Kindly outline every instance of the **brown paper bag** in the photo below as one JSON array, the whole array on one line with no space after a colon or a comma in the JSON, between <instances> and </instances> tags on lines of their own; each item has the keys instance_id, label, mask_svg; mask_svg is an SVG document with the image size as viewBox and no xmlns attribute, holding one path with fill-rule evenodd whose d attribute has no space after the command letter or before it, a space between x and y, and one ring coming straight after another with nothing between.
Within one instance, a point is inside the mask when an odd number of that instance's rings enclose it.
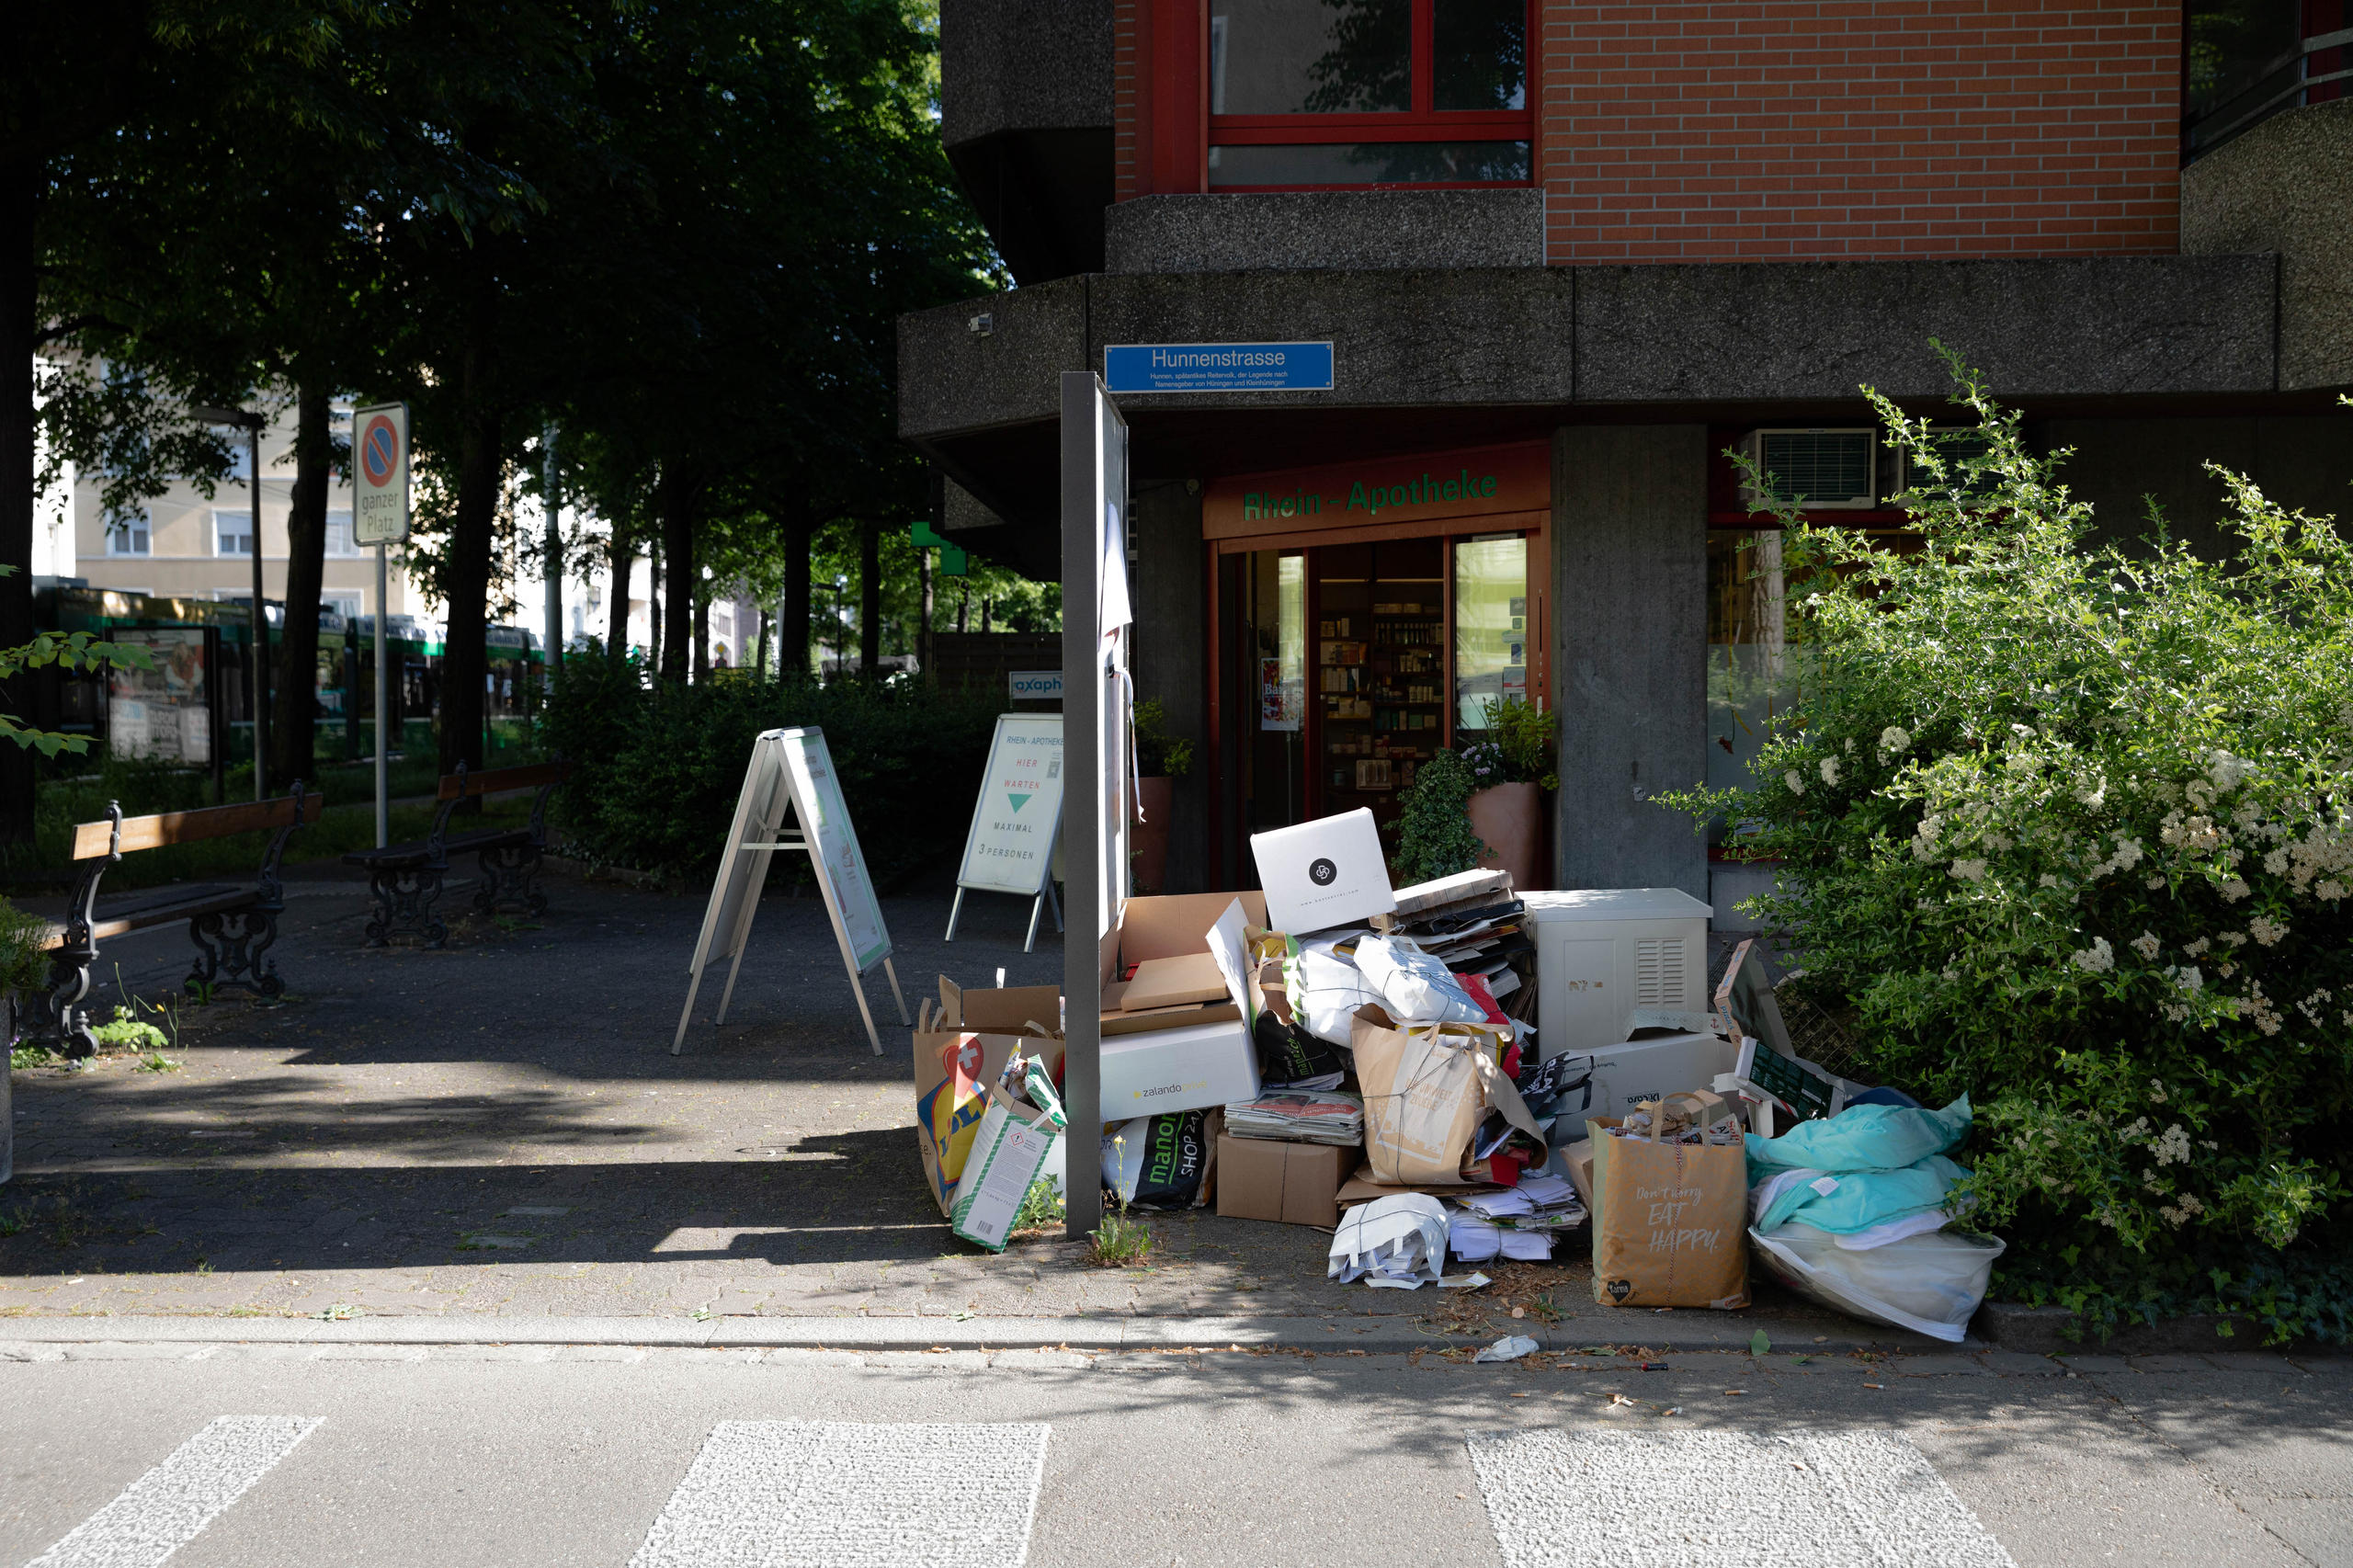
<instances>
[{"instance_id":1,"label":"brown paper bag","mask_svg":"<svg viewBox=\"0 0 2353 1568\"><path fill-rule=\"evenodd\" d=\"M1594 1151L1593 1263L1596 1301L1605 1305L1731 1309L1748 1305L1745 1273L1746 1161L1745 1148L1665 1142L1610 1135L1599 1121L1589 1123Z\"/></svg>"},{"instance_id":2,"label":"brown paper bag","mask_svg":"<svg viewBox=\"0 0 2353 1568\"><path fill-rule=\"evenodd\" d=\"M1545 1140L1513 1083L1496 1068L1495 1027L1481 1024L1392 1024L1378 1007L1359 1010L1351 1026L1351 1048L1366 1108L1366 1164L1377 1182L1399 1186L1485 1184L1485 1162L1474 1171L1465 1167L1472 1137L1491 1108L1542 1147Z\"/></svg>"}]
</instances>

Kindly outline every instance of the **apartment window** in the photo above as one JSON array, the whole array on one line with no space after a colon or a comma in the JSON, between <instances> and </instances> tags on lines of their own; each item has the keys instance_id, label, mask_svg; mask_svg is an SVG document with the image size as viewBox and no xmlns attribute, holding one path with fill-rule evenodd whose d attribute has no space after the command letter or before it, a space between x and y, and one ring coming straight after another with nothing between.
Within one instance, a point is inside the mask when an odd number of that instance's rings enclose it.
<instances>
[{"instance_id":1,"label":"apartment window","mask_svg":"<svg viewBox=\"0 0 2353 1568\"><path fill-rule=\"evenodd\" d=\"M360 553L353 540L353 513L347 511L329 511L325 516L324 554L330 557L355 557Z\"/></svg>"},{"instance_id":2,"label":"apartment window","mask_svg":"<svg viewBox=\"0 0 2353 1568\"><path fill-rule=\"evenodd\" d=\"M124 557L145 557L152 553L151 522L147 514L142 511L110 521L106 533L106 551L108 556Z\"/></svg>"},{"instance_id":3,"label":"apartment window","mask_svg":"<svg viewBox=\"0 0 2353 1568\"><path fill-rule=\"evenodd\" d=\"M1532 179L1533 118L1529 95L1529 0L1211 0L1209 186L1222 190L1361 187L1520 184Z\"/></svg>"},{"instance_id":4,"label":"apartment window","mask_svg":"<svg viewBox=\"0 0 2353 1568\"><path fill-rule=\"evenodd\" d=\"M254 553L252 516L250 512L215 509L212 513L215 554L219 556L249 556Z\"/></svg>"}]
</instances>

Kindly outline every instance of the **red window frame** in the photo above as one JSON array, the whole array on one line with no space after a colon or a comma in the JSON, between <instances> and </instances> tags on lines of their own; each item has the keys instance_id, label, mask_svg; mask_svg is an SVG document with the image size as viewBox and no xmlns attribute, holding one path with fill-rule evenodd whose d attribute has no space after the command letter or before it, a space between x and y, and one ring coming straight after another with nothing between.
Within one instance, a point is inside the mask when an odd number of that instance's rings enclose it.
<instances>
[{"instance_id":1,"label":"red window frame","mask_svg":"<svg viewBox=\"0 0 2353 1568\"><path fill-rule=\"evenodd\" d=\"M1514 187L1535 184L1539 178L1535 106L1539 75L1536 0L1529 0L1525 27L1523 108L1517 110L1436 110L1434 0L1411 0L1412 109L1358 113L1251 115L1206 114L1205 146L1220 146L1430 142L1526 142L1529 150L1529 177L1522 181L1384 182L1378 184L1207 185L1207 157L1203 161L1203 187L1227 192L1326 189L1444 189ZM1202 92L1207 98L1207 5L1201 10L1203 41Z\"/></svg>"}]
</instances>

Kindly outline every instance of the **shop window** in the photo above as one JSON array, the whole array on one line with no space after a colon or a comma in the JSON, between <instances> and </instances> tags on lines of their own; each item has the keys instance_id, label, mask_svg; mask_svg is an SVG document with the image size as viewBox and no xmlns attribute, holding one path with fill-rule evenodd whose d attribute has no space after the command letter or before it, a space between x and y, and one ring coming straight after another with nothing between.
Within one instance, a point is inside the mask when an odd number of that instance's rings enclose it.
<instances>
[{"instance_id":1,"label":"shop window","mask_svg":"<svg viewBox=\"0 0 2353 1568\"><path fill-rule=\"evenodd\" d=\"M1532 178L1533 122L1528 90L1529 0L1210 0L1208 184L1214 189L1518 184Z\"/></svg>"},{"instance_id":2,"label":"shop window","mask_svg":"<svg viewBox=\"0 0 2353 1568\"><path fill-rule=\"evenodd\" d=\"M1527 540L1518 537L1461 540L1454 544L1454 663L1453 693L1457 733L1485 731L1487 705L1507 699L1528 700L1529 637Z\"/></svg>"}]
</instances>

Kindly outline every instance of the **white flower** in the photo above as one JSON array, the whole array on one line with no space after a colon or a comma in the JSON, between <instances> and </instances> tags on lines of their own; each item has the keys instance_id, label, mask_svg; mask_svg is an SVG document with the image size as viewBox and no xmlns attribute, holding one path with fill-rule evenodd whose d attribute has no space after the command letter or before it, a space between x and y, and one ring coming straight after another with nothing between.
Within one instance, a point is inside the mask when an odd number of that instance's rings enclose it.
<instances>
[{"instance_id":1,"label":"white flower","mask_svg":"<svg viewBox=\"0 0 2353 1568\"><path fill-rule=\"evenodd\" d=\"M2113 949L2105 937L2096 937L2090 949L2074 952L2071 961L2087 972L2096 974L2112 970L2114 966Z\"/></svg>"},{"instance_id":2,"label":"white flower","mask_svg":"<svg viewBox=\"0 0 2353 1568\"><path fill-rule=\"evenodd\" d=\"M2046 872L2041 874L2038 880L2038 885L2044 888L2056 888L2059 884L2059 879L2052 873Z\"/></svg>"},{"instance_id":3,"label":"white flower","mask_svg":"<svg viewBox=\"0 0 2353 1568\"><path fill-rule=\"evenodd\" d=\"M1819 769L1824 783L1828 786L1836 786L1839 778L1839 766L1836 757L1824 757L1820 761Z\"/></svg>"},{"instance_id":4,"label":"white flower","mask_svg":"<svg viewBox=\"0 0 2353 1568\"><path fill-rule=\"evenodd\" d=\"M2200 937L2183 945L2184 952L2192 957L2201 956L2211 949L2211 939L2205 937Z\"/></svg>"},{"instance_id":5,"label":"white flower","mask_svg":"<svg viewBox=\"0 0 2353 1568\"><path fill-rule=\"evenodd\" d=\"M2149 876L2144 883L2148 890L2153 891L2163 889L2166 884L2166 880L2161 873Z\"/></svg>"},{"instance_id":6,"label":"white flower","mask_svg":"<svg viewBox=\"0 0 2353 1568\"><path fill-rule=\"evenodd\" d=\"M2191 1153L2191 1142L2185 1129L2179 1123L2169 1128L2152 1147L2153 1156L2160 1165L2171 1163L2188 1164Z\"/></svg>"},{"instance_id":7,"label":"white flower","mask_svg":"<svg viewBox=\"0 0 2353 1568\"><path fill-rule=\"evenodd\" d=\"M1891 725L1882 730L1878 739L1877 747L1880 760L1883 763L1910 747L1913 738L1899 726Z\"/></svg>"},{"instance_id":8,"label":"white flower","mask_svg":"<svg viewBox=\"0 0 2353 1568\"><path fill-rule=\"evenodd\" d=\"M1792 768L1786 771L1784 775L1784 782L1792 794L1802 795L1805 786L1802 777L1796 769Z\"/></svg>"},{"instance_id":9,"label":"white flower","mask_svg":"<svg viewBox=\"0 0 2353 1568\"><path fill-rule=\"evenodd\" d=\"M2119 869L2128 870L2136 867L2145 854L2138 838L2120 836L2116 839L2115 863Z\"/></svg>"},{"instance_id":10,"label":"white flower","mask_svg":"<svg viewBox=\"0 0 2353 1568\"><path fill-rule=\"evenodd\" d=\"M2152 933L2145 930L2140 936L2132 940L2129 945L2140 953L2144 961L2153 961L2162 948L2161 940Z\"/></svg>"},{"instance_id":11,"label":"white flower","mask_svg":"<svg viewBox=\"0 0 2353 1568\"><path fill-rule=\"evenodd\" d=\"M2288 933L2288 926L2283 923L2277 923L2262 915L2256 915L2249 920L2249 932L2257 943L2265 947L2276 946Z\"/></svg>"},{"instance_id":12,"label":"white flower","mask_svg":"<svg viewBox=\"0 0 2353 1568\"><path fill-rule=\"evenodd\" d=\"M1949 874L1955 878L1975 883L1981 883L1987 874L1988 863L1984 858L1958 858L1951 865Z\"/></svg>"},{"instance_id":13,"label":"white flower","mask_svg":"<svg viewBox=\"0 0 2353 1568\"><path fill-rule=\"evenodd\" d=\"M2202 989L2202 974L2197 966L2185 966L2177 970L2171 970L2167 971L2174 979L2179 989L2185 993L2195 994Z\"/></svg>"},{"instance_id":14,"label":"white flower","mask_svg":"<svg viewBox=\"0 0 2353 1568\"><path fill-rule=\"evenodd\" d=\"M2220 892L2226 902L2238 902L2251 895L2251 886L2243 878L2234 877L2222 882Z\"/></svg>"},{"instance_id":15,"label":"white flower","mask_svg":"<svg viewBox=\"0 0 2353 1568\"><path fill-rule=\"evenodd\" d=\"M2219 790L2227 790L2234 788L2255 771L2256 765L2248 760L2235 757L2226 751L2218 750L2212 754L2209 776Z\"/></svg>"},{"instance_id":16,"label":"white flower","mask_svg":"<svg viewBox=\"0 0 2353 1568\"><path fill-rule=\"evenodd\" d=\"M2164 1104L2167 1097L2161 1080L2152 1079L2150 1088L2150 1097L2153 1103Z\"/></svg>"},{"instance_id":17,"label":"white flower","mask_svg":"<svg viewBox=\"0 0 2353 1568\"><path fill-rule=\"evenodd\" d=\"M2288 869L2289 855L2285 849L2274 848L2265 855L2263 864L2268 873L2277 876L2284 875Z\"/></svg>"}]
</instances>

